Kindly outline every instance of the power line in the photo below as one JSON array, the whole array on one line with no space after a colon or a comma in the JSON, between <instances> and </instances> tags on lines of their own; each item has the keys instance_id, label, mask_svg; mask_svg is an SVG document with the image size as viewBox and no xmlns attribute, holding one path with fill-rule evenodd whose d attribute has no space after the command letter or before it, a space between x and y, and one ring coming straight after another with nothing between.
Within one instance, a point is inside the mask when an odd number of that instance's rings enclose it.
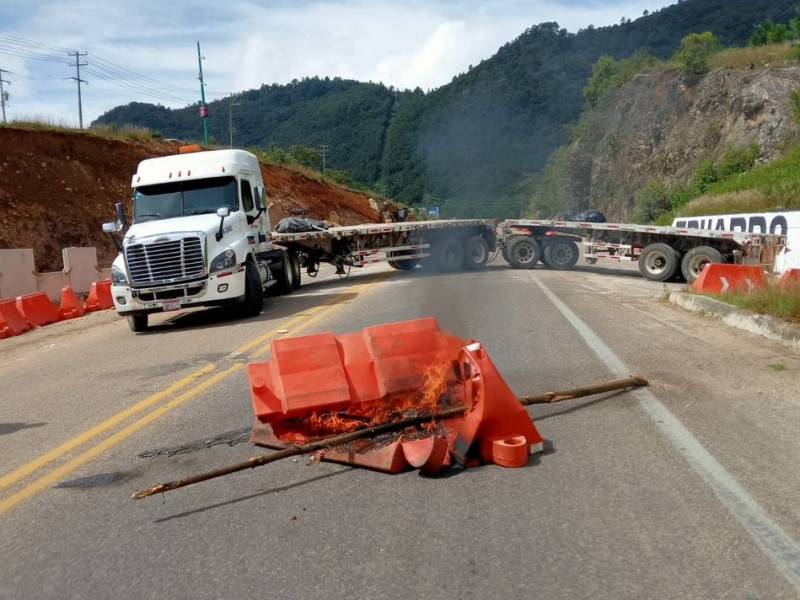
<instances>
[{"instance_id":1,"label":"power line","mask_svg":"<svg viewBox=\"0 0 800 600\"><path fill-rule=\"evenodd\" d=\"M196 102L194 98L195 91L190 88L164 82L136 72L93 53L83 52L79 55L88 57L90 64L81 64L85 67L85 72L96 78L121 88L155 100L178 104L192 104ZM61 55L65 53L69 56L75 56L76 50L26 39L6 34L0 34L0 53L18 58L76 66ZM219 97L233 95L233 92L209 92L209 96Z\"/></svg>"}]
</instances>

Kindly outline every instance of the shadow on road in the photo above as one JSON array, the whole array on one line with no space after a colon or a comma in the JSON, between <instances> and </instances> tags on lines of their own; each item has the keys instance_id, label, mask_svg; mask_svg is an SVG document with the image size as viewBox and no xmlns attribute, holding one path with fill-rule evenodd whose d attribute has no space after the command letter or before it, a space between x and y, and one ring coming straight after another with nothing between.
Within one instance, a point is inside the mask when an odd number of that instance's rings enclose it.
<instances>
[{"instance_id":1,"label":"shadow on road","mask_svg":"<svg viewBox=\"0 0 800 600\"><path fill-rule=\"evenodd\" d=\"M43 426L48 424L45 422L29 423L15 422L10 423L0 423L0 435L5 435L14 433L21 430Z\"/></svg>"},{"instance_id":2,"label":"shadow on road","mask_svg":"<svg viewBox=\"0 0 800 600\"><path fill-rule=\"evenodd\" d=\"M248 495L184 512L155 520L154 523L162 523L202 513L207 511L232 505L259 497L290 490L297 487L317 482L329 478L341 475L354 470L349 467L345 467L338 471L321 475L291 484L284 486L264 490Z\"/></svg>"}]
</instances>

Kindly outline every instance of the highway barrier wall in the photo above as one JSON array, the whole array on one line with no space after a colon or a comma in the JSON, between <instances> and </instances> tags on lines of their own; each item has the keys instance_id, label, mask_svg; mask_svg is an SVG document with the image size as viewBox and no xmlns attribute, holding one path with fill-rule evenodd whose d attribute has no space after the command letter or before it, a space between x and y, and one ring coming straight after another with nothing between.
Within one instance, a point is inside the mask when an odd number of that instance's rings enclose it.
<instances>
[{"instance_id":1,"label":"highway barrier wall","mask_svg":"<svg viewBox=\"0 0 800 600\"><path fill-rule=\"evenodd\" d=\"M60 302L63 287L69 286L78 294L86 294L90 291L92 283L101 280L109 279L111 275L110 268L102 268L97 265L97 253L94 247L74 247L62 249L64 267L62 271L38 273L35 266L33 249L0 249L0 299L10 299L43 291L52 302Z\"/></svg>"}]
</instances>

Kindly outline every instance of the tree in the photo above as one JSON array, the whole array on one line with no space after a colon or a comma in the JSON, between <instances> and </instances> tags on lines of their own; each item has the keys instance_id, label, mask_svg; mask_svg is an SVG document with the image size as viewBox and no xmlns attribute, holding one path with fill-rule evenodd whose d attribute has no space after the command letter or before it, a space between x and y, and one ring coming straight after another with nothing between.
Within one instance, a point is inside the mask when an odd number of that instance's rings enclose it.
<instances>
[{"instance_id":1,"label":"tree","mask_svg":"<svg viewBox=\"0 0 800 600\"><path fill-rule=\"evenodd\" d=\"M673 59L681 62L684 66L684 71L688 74L702 74L709 71L708 61L711 55L720 50L722 46L718 38L711 32L707 31L703 33L691 33L685 36L682 40L679 48L673 56Z\"/></svg>"},{"instance_id":2,"label":"tree","mask_svg":"<svg viewBox=\"0 0 800 600\"><path fill-rule=\"evenodd\" d=\"M300 145L292 145L289 151L289 155L293 161L297 164L316 169L320 168L322 163L320 151L314 148L311 148Z\"/></svg>"},{"instance_id":3,"label":"tree","mask_svg":"<svg viewBox=\"0 0 800 600\"><path fill-rule=\"evenodd\" d=\"M793 32L797 24L792 24L792 31L784 24L779 23L777 24L770 19L766 19L756 25L752 34L748 42L749 46L758 46L770 44L780 43L790 40ZM791 21L797 21L796 18Z\"/></svg>"}]
</instances>

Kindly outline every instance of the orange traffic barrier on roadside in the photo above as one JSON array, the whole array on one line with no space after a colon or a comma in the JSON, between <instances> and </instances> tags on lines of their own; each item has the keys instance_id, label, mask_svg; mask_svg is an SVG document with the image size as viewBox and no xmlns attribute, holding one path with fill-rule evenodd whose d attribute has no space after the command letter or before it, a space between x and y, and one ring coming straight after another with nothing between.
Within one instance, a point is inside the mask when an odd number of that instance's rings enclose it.
<instances>
[{"instance_id":1,"label":"orange traffic barrier on roadside","mask_svg":"<svg viewBox=\"0 0 800 600\"><path fill-rule=\"evenodd\" d=\"M800 288L800 269L787 269L783 274L779 282L779 287L782 288L791 287Z\"/></svg>"},{"instance_id":2,"label":"orange traffic barrier on roadside","mask_svg":"<svg viewBox=\"0 0 800 600\"><path fill-rule=\"evenodd\" d=\"M42 326L59 320L58 310L43 291L36 293L18 296L16 300L16 307L19 312L27 321L32 326Z\"/></svg>"},{"instance_id":3,"label":"orange traffic barrier on roadside","mask_svg":"<svg viewBox=\"0 0 800 600\"><path fill-rule=\"evenodd\" d=\"M751 293L754 289L766 285L762 269L757 265L735 265L719 263L708 263L692 285L693 291L719 294L736 291Z\"/></svg>"},{"instance_id":4,"label":"orange traffic barrier on roadside","mask_svg":"<svg viewBox=\"0 0 800 600\"><path fill-rule=\"evenodd\" d=\"M16 307L15 300L8 299L6 300L0 300L0 323L4 324L10 336L18 335L30 329L31 325L27 321L24 316L20 314Z\"/></svg>"},{"instance_id":5,"label":"orange traffic barrier on roadside","mask_svg":"<svg viewBox=\"0 0 800 600\"><path fill-rule=\"evenodd\" d=\"M59 318L63 320L80 317L84 315L85 309L75 293L71 286L67 285L62 288L60 305L58 311Z\"/></svg>"},{"instance_id":6,"label":"orange traffic barrier on roadside","mask_svg":"<svg viewBox=\"0 0 800 600\"><path fill-rule=\"evenodd\" d=\"M111 279L97 281L92 283L86 302L85 311L87 312L103 310L113 308L113 301L111 291Z\"/></svg>"}]
</instances>

